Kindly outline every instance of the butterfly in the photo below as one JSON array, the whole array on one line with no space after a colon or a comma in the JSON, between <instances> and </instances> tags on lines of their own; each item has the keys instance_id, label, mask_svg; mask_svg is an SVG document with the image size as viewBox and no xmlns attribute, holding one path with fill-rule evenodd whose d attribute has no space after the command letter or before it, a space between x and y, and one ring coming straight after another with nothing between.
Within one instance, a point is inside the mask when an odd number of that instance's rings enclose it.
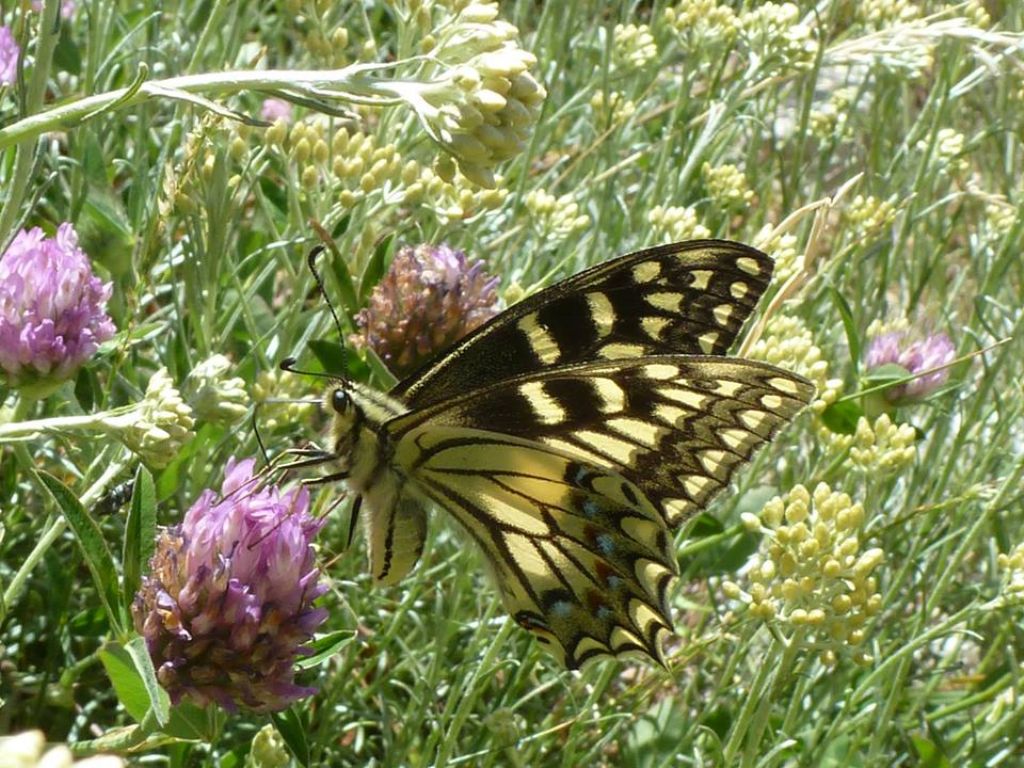
<instances>
[{"instance_id":1,"label":"butterfly","mask_svg":"<svg viewBox=\"0 0 1024 768\"><path fill-rule=\"evenodd\" d=\"M743 463L811 400L815 387L802 377L765 363L725 356L771 280L773 260L754 248L730 241L700 240L652 248L610 260L549 287L506 309L385 392L345 378L331 382L323 402L332 419L327 449L303 448L291 466L331 465L330 473L314 482L342 481L355 496L353 516L363 509L370 570L377 584L394 585L410 572L423 552L429 508L443 508L483 551L507 612L571 669L600 657L641 656L663 663L662 642L673 631L667 601L669 585L678 572L672 531L708 504Z\"/></svg>"}]
</instances>

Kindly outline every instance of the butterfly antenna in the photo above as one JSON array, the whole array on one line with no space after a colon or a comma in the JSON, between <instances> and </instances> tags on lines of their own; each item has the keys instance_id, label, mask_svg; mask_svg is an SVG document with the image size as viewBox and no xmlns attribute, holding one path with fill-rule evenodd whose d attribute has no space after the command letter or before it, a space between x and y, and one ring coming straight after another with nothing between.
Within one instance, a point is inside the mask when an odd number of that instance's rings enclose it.
<instances>
[{"instance_id":1,"label":"butterfly antenna","mask_svg":"<svg viewBox=\"0 0 1024 768\"><path fill-rule=\"evenodd\" d=\"M322 298L328 307L331 314L342 344L342 370L347 372L347 349L345 343L345 334L342 325L334 307L330 300L326 291L325 286L317 266L317 258L327 249L322 245L318 245L311 250L307 257L307 265L315 280Z\"/></svg>"},{"instance_id":2,"label":"butterfly antenna","mask_svg":"<svg viewBox=\"0 0 1024 768\"><path fill-rule=\"evenodd\" d=\"M296 367L297 361L295 357L289 356L278 363L281 370L299 375L316 377L334 380L338 377L321 371L309 371L300 369Z\"/></svg>"},{"instance_id":3,"label":"butterfly antenna","mask_svg":"<svg viewBox=\"0 0 1024 768\"><path fill-rule=\"evenodd\" d=\"M252 429L265 465L269 469L271 465L270 459L264 443L261 436L258 425L258 411L261 405L263 405L263 401L257 401L253 409L252 422Z\"/></svg>"}]
</instances>

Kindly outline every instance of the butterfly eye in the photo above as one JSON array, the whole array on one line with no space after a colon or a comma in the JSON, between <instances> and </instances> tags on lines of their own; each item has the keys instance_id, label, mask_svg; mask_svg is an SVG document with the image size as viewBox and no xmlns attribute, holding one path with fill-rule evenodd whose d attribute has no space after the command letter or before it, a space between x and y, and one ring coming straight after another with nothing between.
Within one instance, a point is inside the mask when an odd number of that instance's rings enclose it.
<instances>
[{"instance_id":1,"label":"butterfly eye","mask_svg":"<svg viewBox=\"0 0 1024 768\"><path fill-rule=\"evenodd\" d=\"M335 411L339 413L345 413L351 403L350 397L344 389L338 388L333 391L332 396L332 406Z\"/></svg>"}]
</instances>

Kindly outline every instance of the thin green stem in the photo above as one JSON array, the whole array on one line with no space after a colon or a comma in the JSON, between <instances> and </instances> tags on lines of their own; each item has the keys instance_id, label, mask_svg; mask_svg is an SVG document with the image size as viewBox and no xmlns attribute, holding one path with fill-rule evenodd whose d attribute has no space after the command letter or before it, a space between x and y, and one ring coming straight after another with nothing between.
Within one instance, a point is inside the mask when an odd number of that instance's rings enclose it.
<instances>
[{"instance_id":1,"label":"thin green stem","mask_svg":"<svg viewBox=\"0 0 1024 768\"><path fill-rule=\"evenodd\" d=\"M163 98L216 97L254 90L278 91L314 99L336 99L344 102L377 106L394 106L403 100L396 95L395 81L375 81L366 77L367 73L380 69L380 65L356 64L333 70L291 70L235 71L182 76L153 81L146 81L74 101L31 115L0 129L0 150L51 131L70 129L111 109L120 109ZM218 105L208 104L211 109Z\"/></svg>"},{"instance_id":2,"label":"thin green stem","mask_svg":"<svg viewBox=\"0 0 1024 768\"><path fill-rule=\"evenodd\" d=\"M35 59L24 102L25 114L31 115L37 112L42 105L47 86L52 58L59 38L58 15L60 8L60 0L46 0L35 50ZM10 143L18 143L14 168L0 216L0 246L7 242L9 233L21 211L21 205L30 182L33 178L32 169L36 147L35 134L28 134Z\"/></svg>"},{"instance_id":3,"label":"thin green stem","mask_svg":"<svg viewBox=\"0 0 1024 768\"><path fill-rule=\"evenodd\" d=\"M779 699L791 679L790 672L798 659L799 653L803 647L802 639L804 634L802 630L798 630L786 643L778 664L774 666L774 672L770 689L767 695L758 697L756 711L747 738L742 762L743 768L748 768L755 765L758 757L763 736L775 701Z\"/></svg>"},{"instance_id":4,"label":"thin green stem","mask_svg":"<svg viewBox=\"0 0 1024 768\"><path fill-rule=\"evenodd\" d=\"M758 710L759 703L765 698L771 679L772 672L775 666L774 661L780 654L780 641L773 635L750 689L743 701L743 705L737 718L732 727L723 752L722 765L734 765L741 748L746 739Z\"/></svg>"}]
</instances>

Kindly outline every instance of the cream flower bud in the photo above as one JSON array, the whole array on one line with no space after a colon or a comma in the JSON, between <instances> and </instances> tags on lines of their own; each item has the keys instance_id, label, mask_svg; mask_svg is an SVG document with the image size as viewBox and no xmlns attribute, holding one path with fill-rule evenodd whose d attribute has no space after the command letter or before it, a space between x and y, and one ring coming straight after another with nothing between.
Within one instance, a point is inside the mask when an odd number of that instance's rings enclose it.
<instances>
[{"instance_id":1,"label":"cream flower bud","mask_svg":"<svg viewBox=\"0 0 1024 768\"><path fill-rule=\"evenodd\" d=\"M103 419L102 425L152 467L159 468L166 466L177 456L185 442L193 437L193 424L192 409L184 402L179 391L175 388L166 368L161 368L150 379L144 399L129 409Z\"/></svg>"},{"instance_id":2,"label":"cream flower bud","mask_svg":"<svg viewBox=\"0 0 1024 768\"><path fill-rule=\"evenodd\" d=\"M246 415L248 408L248 395L245 381L239 377L228 377L234 365L224 355L216 354L199 363L189 374L184 385L185 395L198 419L216 424L229 425L236 423Z\"/></svg>"}]
</instances>

